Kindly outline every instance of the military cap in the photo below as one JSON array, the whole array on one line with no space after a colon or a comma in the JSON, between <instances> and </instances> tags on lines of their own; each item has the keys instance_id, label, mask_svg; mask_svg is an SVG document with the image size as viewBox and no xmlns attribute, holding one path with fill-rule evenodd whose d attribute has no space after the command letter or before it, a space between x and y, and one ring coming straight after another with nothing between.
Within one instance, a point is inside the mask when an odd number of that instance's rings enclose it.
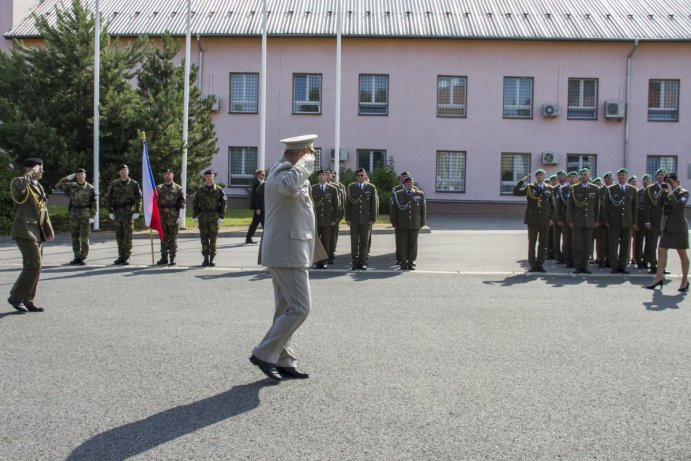
<instances>
[{"instance_id":1,"label":"military cap","mask_svg":"<svg viewBox=\"0 0 691 461\"><path fill-rule=\"evenodd\" d=\"M536 175L540 174L545 175L545 170L543 169L539 169L535 171L535 175Z\"/></svg>"},{"instance_id":2,"label":"military cap","mask_svg":"<svg viewBox=\"0 0 691 461\"><path fill-rule=\"evenodd\" d=\"M624 173L628 174L628 170L625 168L619 168L621 169L617 170L617 174Z\"/></svg>"},{"instance_id":3,"label":"military cap","mask_svg":"<svg viewBox=\"0 0 691 461\"><path fill-rule=\"evenodd\" d=\"M317 174L327 174L328 172L328 170L324 169L320 169Z\"/></svg>"},{"instance_id":4,"label":"military cap","mask_svg":"<svg viewBox=\"0 0 691 461\"><path fill-rule=\"evenodd\" d=\"M636 175L632 175L628 180L629 181L636 180L638 179Z\"/></svg>"},{"instance_id":5,"label":"military cap","mask_svg":"<svg viewBox=\"0 0 691 461\"><path fill-rule=\"evenodd\" d=\"M24 160L22 166L25 168L32 168L37 165L43 166L43 160L39 158L29 158Z\"/></svg>"},{"instance_id":6,"label":"military cap","mask_svg":"<svg viewBox=\"0 0 691 461\"><path fill-rule=\"evenodd\" d=\"M667 174L667 177L675 181L678 181L678 177L676 172L671 172Z\"/></svg>"},{"instance_id":7,"label":"military cap","mask_svg":"<svg viewBox=\"0 0 691 461\"><path fill-rule=\"evenodd\" d=\"M567 172L563 170L559 170L557 173L557 175L558 175L562 174L566 176L567 174Z\"/></svg>"},{"instance_id":8,"label":"military cap","mask_svg":"<svg viewBox=\"0 0 691 461\"><path fill-rule=\"evenodd\" d=\"M556 175L551 175L549 178L550 181L555 180L557 179L557 175L555 174Z\"/></svg>"},{"instance_id":9,"label":"military cap","mask_svg":"<svg viewBox=\"0 0 691 461\"><path fill-rule=\"evenodd\" d=\"M595 183L598 182L602 182L602 178L598 177L597 177L591 182Z\"/></svg>"},{"instance_id":10,"label":"military cap","mask_svg":"<svg viewBox=\"0 0 691 461\"><path fill-rule=\"evenodd\" d=\"M645 174L641 177L642 181L644 179L648 179L652 180L652 176L651 175L646 173L647 174Z\"/></svg>"},{"instance_id":11,"label":"military cap","mask_svg":"<svg viewBox=\"0 0 691 461\"><path fill-rule=\"evenodd\" d=\"M414 182L413 178L410 176L406 177L403 181L403 183L410 182L408 181L413 182Z\"/></svg>"},{"instance_id":12,"label":"military cap","mask_svg":"<svg viewBox=\"0 0 691 461\"><path fill-rule=\"evenodd\" d=\"M294 150L298 150L313 149L313 144L318 135L314 134L307 134L309 135L304 135L280 140L281 143L285 144L286 149Z\"/></svg>"},{"instance_id":13,"label":"military cap","mask_svg":"<svg viewBox=\"0 0 691 461\"><path fill-rule=\"evenodd\" d=\"M612 175L614 174L610 171L606 172L603 176L603 178L610 177L614 176Z\"/></svg>"},{"instance_id":14,"label":"military cap","mask_svg":"<svg viewBox=\"0 0 691 461\"><path fill-rule=\"evenodd\" d=\"M365 169L363 168L358 168L355 173L357 174L360 173L366 173Z\"/></svg>"},{"instance_id":15,"label":"military cap","mask_svg":"<svg viewBox=\"0 0 691 461\"><path fill-rule=\"evenodd\" d=\"M568 175L569 176L578 176L578 172L576 170L572 170L574 171L569 172Z\"/></svg>"},{"instance_id":16,"label":"military cap","mask_svg":"<svg viewBox=\"0 0 691 461\"><path fill-rule=\"evenodd\" d=\"M122 168L127 168L128 170L128 166L124 163L121 163L118 167L118 171L124 169Z\"/></svg>"},{"instance_id":17,"label":"military cap","mask_svg":"<svg viewBox=\"0 0 691 461\"><path fill-rule=\"evenodd\" d=\"M80 173L86 173L85 169L83 168L78 168L75 170L75 174Z\"/></svg>"},{"instance_id":18,"label":"military cap","mask_svg":"<svg viewBox=\"0 0 691 461\"><path fill-rule=\"evenodd\" d=\"M667 170L664 168L659 168L656 172L655 174L657 175L658 174L667 174Z\"/></svg>"},{"instance_id":19,"label":"military cap","mask_svg":"<svg viewBox=\"0 0 691 461\"><path fill-rule=\"evenodd\" d=\"M211 175L216 175L216 172L214 170L210 169L206 170L203 174L204 175L213 174Z\"/></svg>"},{"instance_id":20,"label":"military cap","mask_svg":"<svg viewBox=\"0 0 691 461\"><path fill-rule=\"evenodd\" d=\"M173 170L169 168L167 168L163 170L163 173L173 173Z\"/></svg>"},{"instance_id":21,"label":"military cap","mask_svg":"<svg viewBox=\"0 0 691 461\"><path fill-rule=\"evenodd\" d=\"M404 175L406 176L410 176L410 172L406 171L404 171L400 173L399 178L403 177Z\"/></svg>"}]
</instances>

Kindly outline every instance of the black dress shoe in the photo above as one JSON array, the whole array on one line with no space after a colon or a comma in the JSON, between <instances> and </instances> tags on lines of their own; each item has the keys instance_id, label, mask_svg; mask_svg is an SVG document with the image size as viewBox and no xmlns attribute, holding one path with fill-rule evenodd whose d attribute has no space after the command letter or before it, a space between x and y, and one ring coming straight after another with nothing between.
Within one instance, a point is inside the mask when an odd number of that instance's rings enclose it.
<instances>
[{"instance_id":1,"label":"black dress shoe","mask_svg":"<svg viewBox=\"0 0 691 461\"><path fill-rule=\"evenodd\" d=\"M251 363L258 367L266 376L272 380L277 382L282 379L282 375L278 371L275 365L269 363L257 358L256 356L252 355L249 359Z\"/></svg>"},{"instance_id":2,"label":"black dress shoe","mask_svg":"<svg viewBox=\"0 0 691 461\"><path fill-rule=\"evenodd\" d=\"M610 272L613 274L615 274L619 272L618 268L614 267L613 267Z\"/></svg>"},{"instance_id":3,"label":"black dress shoe","mask_svg":"<svg viewBox=\"0 0 691 461\"><path fill-rule=\"evenodd\" d=\"M335 259L331 258L329 259L328 260L328 264L331 265L335 264Z\"/></svg>"},{"instance_id":4,"label":"black dress shoe","mask_svg":"<svg viewBox=\"0 0 691 461\"><path fill-rule=\"evenodd\" d=\"M535 266L533 266L527 271L530 272L537 272L538 270L539 269Z\"/></svg>"},{"instance_id":5,"label":"black dress shoe","mask_svg":"<svg viewBox=\"0 0 691 461\"><path fill-rule=\"evenodd\" d=\"M537 271L542 273L546 273L547 272L545 268L541 265L537 267Z\"/></svg>"},{"instance_id":6,"label":"black dress shoe","mask_svg":"<svg viewBox=\"0 0 691 461\"><path fill-rule=\"evenodd\" d=\"M625 268L621 268L620 267L619 272L625 274L630 274L629 270L628 270Z\"/></svg>"},{"instance_id":7,"label":"black dress shoe","mask_svg":"<svg viewBox=\"0 0 691 461\"><path fill-rule=\"evenodd\" d=\"M653 266L651 266L649 272L649 274L656 274L657 270L657 267Z\"/></svg>"},{"instance_id":8,"label":"black dress shoe","mask_svg":"<svg viewBox=\"0 0 691 461\"><path fill-rule=\"evenodd\" d=\"M24 313L28 312L27 308L21 300L17 298L10 296L7 300L10 305L15 309L21 313Z\"/></svg>"},{"instance_id":9,"label":"black dress shoe","mask_svg":"<svg viewBox=\"0 0 691 461\"><path fill-rule=\"evenodd\" d=\"M257 242L253 240L249 239L250 240L246 240L245 244L256 244Z\"/></svg>"},{"instance_id":10,"label":"black dress shoe","mask_svg":"<svg viewBox=\"0 0 691 461\"><path fill-rule=\"evenodd\" d=\"M26 302L25 305L29 312L44 312L44 308L42 307L37 306L31 302Z\"/></svg>"},{"instance_id":11,"label":"black dress shoe","mask_svg":"<svg viewBox=\"0 0 691 461\"><path fill-rule=\"evenodd\" d=\"M586 268L582 269L581 268L581 273L590 274L592 274L592 271L590 269Z\"/></svg>"},{"instance_id":12,"label":"black dress shoe","mask_svg":"<svg viewBox=\"0 0 691 461\"><path fill-rule=\"evenodd\" d=\"M283 378L305 379L309 378L309 374L300 370L295 367L276 367L276 368Z\"/></svg>"}]
</instances>

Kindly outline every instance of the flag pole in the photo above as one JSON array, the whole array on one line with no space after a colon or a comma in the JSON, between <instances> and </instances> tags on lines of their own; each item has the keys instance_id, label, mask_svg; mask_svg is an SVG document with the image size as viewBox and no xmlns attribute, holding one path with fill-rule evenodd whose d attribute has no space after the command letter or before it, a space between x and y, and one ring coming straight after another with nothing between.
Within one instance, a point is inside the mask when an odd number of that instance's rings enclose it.
<instances>
[{"instance_id":1,"label":"flag pole","mask_svg":"<svg viewBox=\"0 0 691 461\"><path fill-rule=\"evenodd\" d=\"M100 231L100 214L99 210L100 206L100 161L99 157L100 145L99 141L100 137L100 116L99 112L100 90L99 82L100 78L100 13L99 0L95 0L95 13L94 64L94 74L93 89L94 93L93 128L93 184L96 200L96 213L94 217L93 230Z\"/></svg>"},{"instance_id":2,"label":"flag pole","mask_svg":"<svg viewBox=\"0 0 691 461\"><path fill-rule=\"evenodd\" d=\"M155 265L154 256L154 248L153 237L153 233L151 228L149 228L150 241L151 249L151 258L152 266Z\"/></svg>"},{"instance_id":3,"label":"flag pole","mask_svg":"<svg viewBox=\"0 0 691 461\"><path fill-rule=\"evenodd\" d=\"M188 161L189 123L189 107L191 52L191 19L192 11L191 0L187 0L185 52L184 88L183 103L183 125L182 130L183 152L181 166L181 184L183 196L187 197L187 178L188 174L187 165ZM181 230L186 228L185 220L180 226Z\"/></svg>"}]
</instances>

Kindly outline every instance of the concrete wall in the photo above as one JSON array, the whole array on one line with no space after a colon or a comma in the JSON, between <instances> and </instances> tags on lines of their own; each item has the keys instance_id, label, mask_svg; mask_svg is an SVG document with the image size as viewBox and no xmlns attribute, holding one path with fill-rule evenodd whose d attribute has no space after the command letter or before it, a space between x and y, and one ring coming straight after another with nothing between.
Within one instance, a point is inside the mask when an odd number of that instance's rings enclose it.
<instances>
[{"instance_id":1,"label":"concrete wall","mask_svg":"<svg viewBox=\"0 0 691 461\"><path fill-rule=\"evenodd\" d=\"M39 0L0 0L0 31L3 35L10 30L30 14L32 9L42 2ZM0 51L9 51L12 47L12 41L7 40L3 37L0 37Z\"/></svg>"}]
</instances>

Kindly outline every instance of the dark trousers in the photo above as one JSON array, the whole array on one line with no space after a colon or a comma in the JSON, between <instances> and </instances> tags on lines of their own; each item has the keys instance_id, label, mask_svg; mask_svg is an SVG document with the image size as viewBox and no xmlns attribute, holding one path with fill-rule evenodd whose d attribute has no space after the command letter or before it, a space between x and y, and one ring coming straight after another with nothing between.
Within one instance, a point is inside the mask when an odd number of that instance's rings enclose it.
<instances>
[{"instance_id":1,"label":"dark trousers","mask_svg":"<svg viewBox=\"0 0 691 461\"><path fill-rule=\"evenodd\" d=\"M548 258L552 258L553 260L555 254L554 243L553 226L549 225L547 230L546 251L546 257Z\"/></svg>"},{"instance_id":2,"label":"dark trousers","mask_svg":"<svg viewBox=\"0 0 691 461\"><path fill-rule=\"evenodd\" d=\"M417 259L417 246L419 229L404 229L402 230L396 229L395 233L397 241L401 244L399 248L401 264L411 264Z\"/></svg>"},{"instance_id":3,"label":"dark trousers","mask_svg":"<svg viewBox=\"0 0 691 461\"><path fill-rule=\"evenodd\" d=\"M639 225L639 229L633 233L633 240L634 250L633 248L635 262L638 264L648 263L648 258L644 248L645 242L647 235L647 230L643 225Z\"/></svg>"},{"instance_id":4,"label":"dark trousers","mask_svg":"<svg viewBox=\"0 0 691 461\"><path fill-rule=\"evenodd\" d=\"M547 247L547 242L549 226L547 225L528 225L528 236L529 240L528 253L528 261L531 268L542 266L544 264ZM537 245L537 253L536 250L536 243Z\"/></svg>"},{"instance_id":5,"label":"dark trousers","mask_svg":"<svg viewBox=\"0 0 691 461\"><path fill-rule=\"evenodd\" d=\"M317 233L320 240L324 249L328 256L332 244L331 240L332 236L332 228L336 226L317 226ZM322 263L327 260L321 260L323 261L318 261L318 263Z\"/></svg>"},{"instance_id":6,"label":"dark trousers","mask_svg":"<svg viewBox=\"0 0 691 461\"><path fill-rule=\"evenodd\" d=\"M646 253L651 267L657 267L658 260L657 259L657 251L660 234L660 230L653 228L648 230L645 242Z\"/></svg>"},{"instance_id":7,"label":"dark trousers","mask_svg":"<svg viewBox=\"0 0 691 461\"><path fill-rule=\"evenodd\" d=\"M368 251L371 228L369 223L362 224L351 222L350 230L351 234L351 256L353 263L363 265L367 263Z\"/></svg>"},{"instance_id":8,"label":"dark trousers","mask_svg":"<svg viewBox=\"0 0 691 461\"><path fill-rule=\"evenodd\" d=\"M604 262L608 260L611 262L609 248L609 237L608 228L601 224L598 228L593 231L596 241L596 246L597 254L596 259L601 262Z\"/></svg>"},{"instance_id":9,"label":"dark trousers","mask_svg":"<svg viewBox=\"0 0 691 461\"><path fill-rule=\"evenodd\" d=\"M574 258L573 253L572 230L566 223L561 229L563 237L563 253L562 251L563 258L563 262L568 266L573 266Z\"/></svg>"},{"instance_id":10,"label":"dark trousers","mask_svg":"<svg viewBox=\"0 0 691 461\"><path fill-rule=\"evenodd\" d=\"M555 222L552 227L552 234L553 250L554 258L559 262L563 262L564 258L563 259L562 244L562 227Z\"/></svg>"},{"instance_id":11,"label":"dark trousers","mask_svg":"<svg viewBox=\"0 0 691 461\"><path fill-rule=\"evenodd\" d=\"M573 256L574 260L573 264L576 269L586 269L588 265L589 250L593 237L593 227L577 227L571 229L572 233Z\"/></svg>"},{"instance_id":12,"label":"dark trousers","mask_svg":"<svg viewBox=\"0 0 691 461\"><path fill-rule=\"evenodd\" d=\"M331 226L331 244L330 248L325 248L328 254L329 260L335 260L335 250L337 246L338 237L339 233L339 227L340 225L338 221L337 221L335 226Z\"/></svg>"},{"instance_id":13,"label":"dark trousers","mask_svg":"<svg viewBox=\"0 0 691 461\"><path fill-rule=\"evenodd\" d=\"M610 225L608 229L609 259L613 268L616 267L622 269L627 266L629 259L631 243L631 236L632 228L628 227L615 227Z\"/></svg>"},{"instance_id":14,"label":"dark trousers","mask_svg":"<svg viewBox=\"0 0 691 461\"><path fill-rule=\"evenodd\" d=\"M250 241L254 235L260 223L264 229L264 214L263 209L260 215L256 215L256 210L254 210L253 218L246 235L246 242Z\"/></svg>"},{"instance_id":15,"label":"dark trousers","mask_svg":"<svg viewBox=\"0 0 691 461\"><path fill-rule=\"evenodd\" d=\"M10 292L11 296L24 302L33 302L36 293L37 285L39 280L42 263L42 244L32 239L16 238L16 244L22 255L23 268Z\"/></svg>"}]
</instances>

